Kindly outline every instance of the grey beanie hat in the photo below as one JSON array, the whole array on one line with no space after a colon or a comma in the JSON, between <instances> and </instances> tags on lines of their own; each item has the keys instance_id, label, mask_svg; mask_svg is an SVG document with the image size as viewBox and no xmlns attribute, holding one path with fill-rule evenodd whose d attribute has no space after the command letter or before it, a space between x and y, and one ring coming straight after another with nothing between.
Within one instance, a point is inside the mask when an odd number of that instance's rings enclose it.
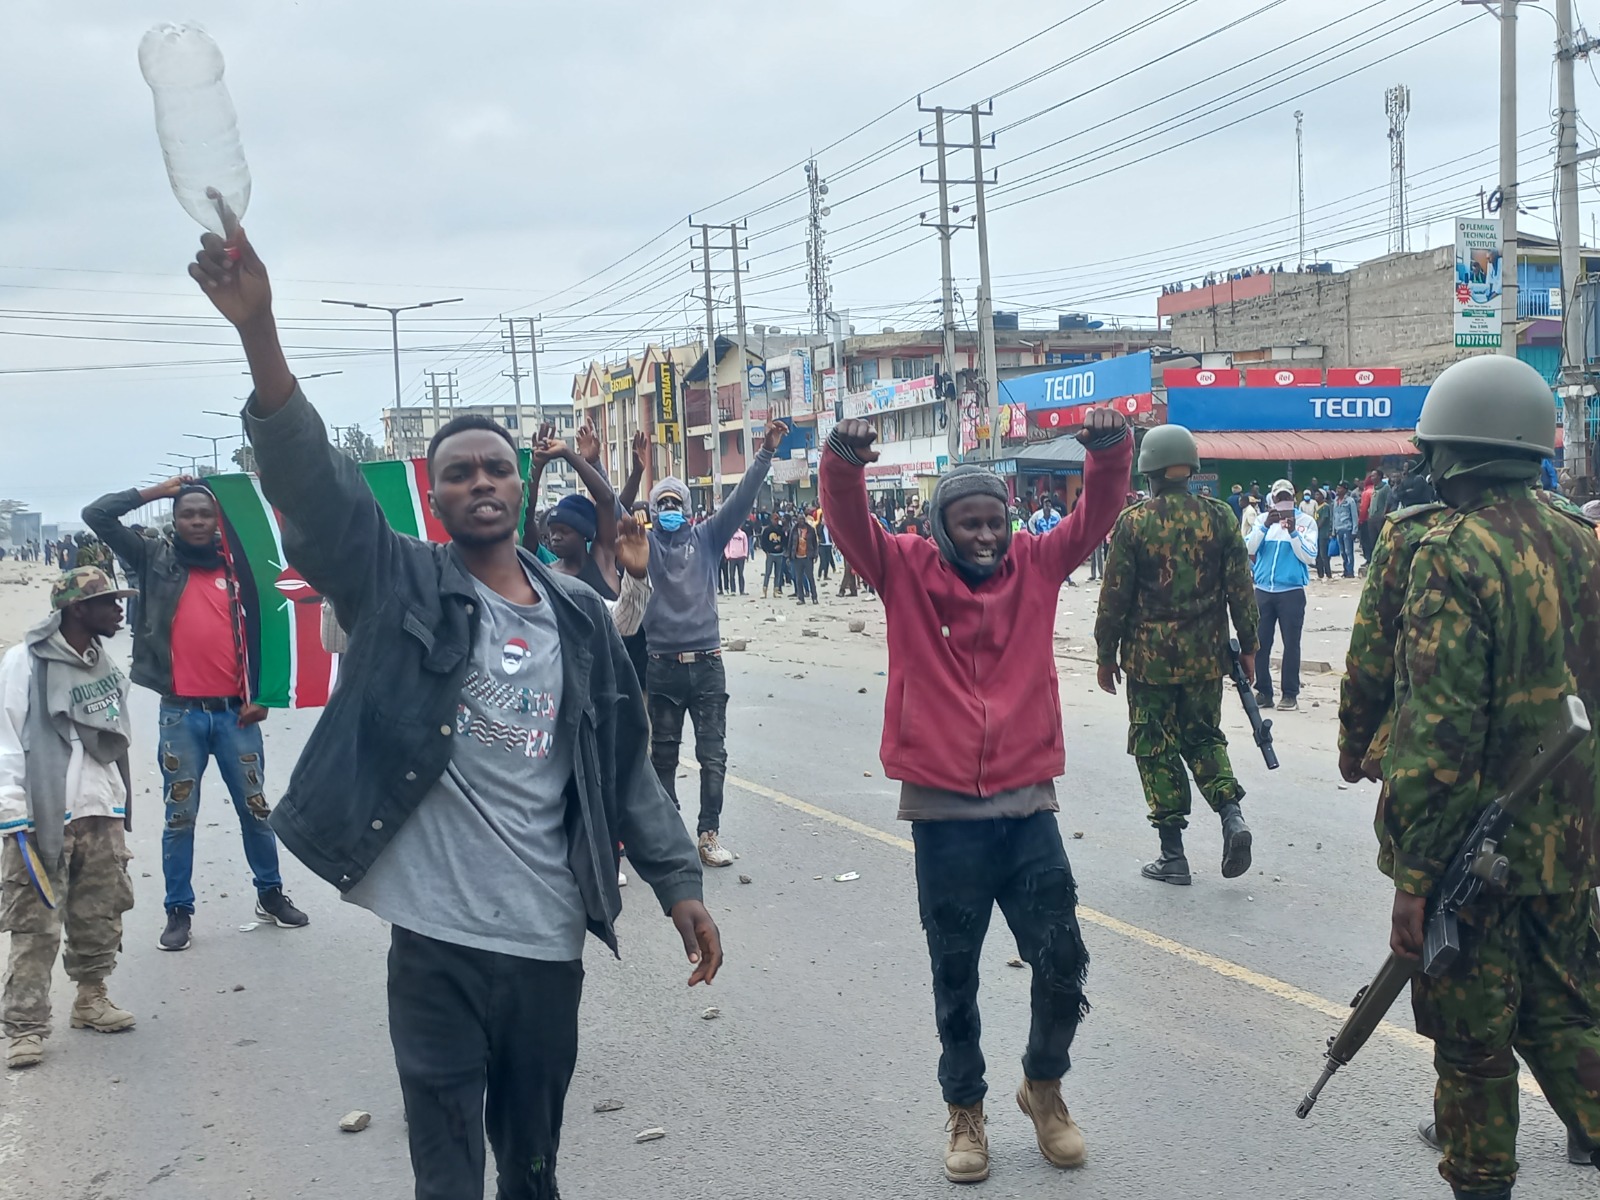
<instances>
[{"instance_id":1,"label":"grey beanie hat","mask_svg":"<svg viewBox=\"0 0 1600 1200\"><path fill-rule=\"evenodd\" d=\"M1002 479L992 472L977 466L968 465L957 467L942 477L936 487L931 504L930 524L935 542L946 561L979 576L992 574L999 566L983 569L959 559L945 524L944 513L946 506L958 500L977 495L991 496L1004 505L1009 504L1009 493Z\"/></svg>"},{"instance_id":2,"label":"grey beanie hat","mask_svg":"<svg viewBox=\"0 0 1600 1200\"><path fill-rule=\"evenodd\" d=\"M654 509L662 496L669 493L677 495L685 507L690 503L690 495L687 485L680 479L674 476L669 476L657 482L650 492L649 497L651 508Z\"/></svg>"}]
</instances>

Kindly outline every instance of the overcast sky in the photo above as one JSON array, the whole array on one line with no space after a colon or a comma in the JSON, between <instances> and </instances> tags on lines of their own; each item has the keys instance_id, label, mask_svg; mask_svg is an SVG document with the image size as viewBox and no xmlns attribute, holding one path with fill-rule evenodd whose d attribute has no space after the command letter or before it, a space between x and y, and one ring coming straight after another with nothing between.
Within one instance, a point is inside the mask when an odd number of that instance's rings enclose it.
<instances>
[{"instance_id":1,"label":"overcast sky","mask_svg":"<svg viewBox=\"0 0 1600 1200\"><path fill-rule=\"evenodd\" d=\"M94 495L168 472L160 460L211 450L185 433L223 435L248 386L235 343L182 272L200 234L168 188L136 46L151 24L199 17L221 46L255 188L246 224L273 274L284 335L299 372L343 371L307 386L330 423L361 423L375 436L393 389L387 322L318 303L326 297L396 304L461 296L463 303L401 318L405 401L422 396L424 370L459 369L464 401L510 397L496 326L500 313L544 314L543 394L564 398L579 364L699 325L687 220L749 221L749 321L793 330L805 324L804 157L814 152L830 188L834 302L863 331L936 323L939 246L916 222L936 197L916 176L933 152L918 148L916 99L959 107L994 96L990 238L997 305L1053 327L1058 310L1148 324L1161 281L1297 258L1294 110L1304 111L1309 251L1342 265L1384 252L1389 156L1383 89L1399 82L1412 88L1407 142L1415 245L1439 244L1495 183L1497 22L1449 0L1058 0L973 6L969 0L816 0L804 5L514 0L151 3L146 0L12 0L0 103L0 493L67 520ZM1525 228L1548 234L1553 25L1547 9L1524 3L1520 63ZM977 242L965 231L953 243L967 311L973 311ZM1600 86L1586 63L1579 67L1579 111L1600 105ZM951 170L970 179L970 151Z\"/></svg>"}]
</instances>

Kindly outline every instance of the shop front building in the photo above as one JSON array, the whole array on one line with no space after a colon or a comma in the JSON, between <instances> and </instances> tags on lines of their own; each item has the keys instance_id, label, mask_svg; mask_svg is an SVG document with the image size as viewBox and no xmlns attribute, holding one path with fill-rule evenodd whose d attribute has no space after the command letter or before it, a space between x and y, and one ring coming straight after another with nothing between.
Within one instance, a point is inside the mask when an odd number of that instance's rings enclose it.
<instances>
[{"instance_id":1,"label":"shop front building","mask_svg":"<svg viewBox=\"0 0 1600 1200\"><path fill-rule=\"evenodd\" d=\"M1195 486L1209 486L1218 496L1227 496L1234 485L1268 487L1273 480L1287 478L1301 488L1357 481L1374 469L1403 469L1416 455L1411 441L1428 387L1400 385L1400 370L1353 368L1328 370L1301 367L1252 370L1167 370L1166 420L1194 431L1204 469Z\"/></svg>"}]
</instances>

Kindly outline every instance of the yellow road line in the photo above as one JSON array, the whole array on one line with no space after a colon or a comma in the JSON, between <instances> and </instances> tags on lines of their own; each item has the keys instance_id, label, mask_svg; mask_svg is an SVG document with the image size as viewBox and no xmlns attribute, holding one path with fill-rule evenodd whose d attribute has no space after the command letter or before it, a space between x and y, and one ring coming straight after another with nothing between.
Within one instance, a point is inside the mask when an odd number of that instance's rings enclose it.
<instances>
[{"instance_id":1,"label":"yellow road line","mask_svg":"<svg viewBox=\"0 0 1600 1200\"><path fill-rule=\"evenodd\" d=\"M1088 907L1078 907L1079 919L1222 976L1341 1023L1349 1015L1350 1005L1337 1003L1232 961L1195 948ZM915 850L911 841L756 782L728 775L727 784L851 832L908 852ZM1376 1031L1395 1043L1432 1055L1432 1042L1407 1028L1383 1021ZM1519 1078L1522 1092L1542 1099L1542 1092L1526 1071Z\"/></svg>"}]
</instances>

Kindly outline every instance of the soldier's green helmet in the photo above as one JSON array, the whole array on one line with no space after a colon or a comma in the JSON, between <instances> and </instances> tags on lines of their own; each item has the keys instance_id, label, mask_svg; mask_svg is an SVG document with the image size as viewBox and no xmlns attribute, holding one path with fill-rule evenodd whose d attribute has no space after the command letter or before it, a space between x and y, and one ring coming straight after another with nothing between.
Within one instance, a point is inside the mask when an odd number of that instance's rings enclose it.
<instances>
[{"instance_id":1,"label":"soldier's green helmet","mask_svg":"<svg viewBox=\"0 0 1600 1200\"><path fill-rule=\"evenodd\" d=\"M1420 414L1415 434L1418 443L1443 442L1507 449L1522 457L1551 458L1555 453L1556 411L1551 389L1536 369L1519 359L1500 355L1482 355L1457 362L1440 374L1429 389Z\"/></svg>"},{"instance_id":2,"label":"soldier's green helmet","mask_svg":"<svg viewBox=\"0 0 1600 1200\"><path fill-rule=\"evenodd\" d=\"M1181 425L1167 424L1150 429L1145 435L1139 453L1137 469L1140 474L1149 475L1160 474L1170 467L1186 465L1198 472L1201 468L1197 444L1191 431Z\"/></svg>"}]
</instances>

